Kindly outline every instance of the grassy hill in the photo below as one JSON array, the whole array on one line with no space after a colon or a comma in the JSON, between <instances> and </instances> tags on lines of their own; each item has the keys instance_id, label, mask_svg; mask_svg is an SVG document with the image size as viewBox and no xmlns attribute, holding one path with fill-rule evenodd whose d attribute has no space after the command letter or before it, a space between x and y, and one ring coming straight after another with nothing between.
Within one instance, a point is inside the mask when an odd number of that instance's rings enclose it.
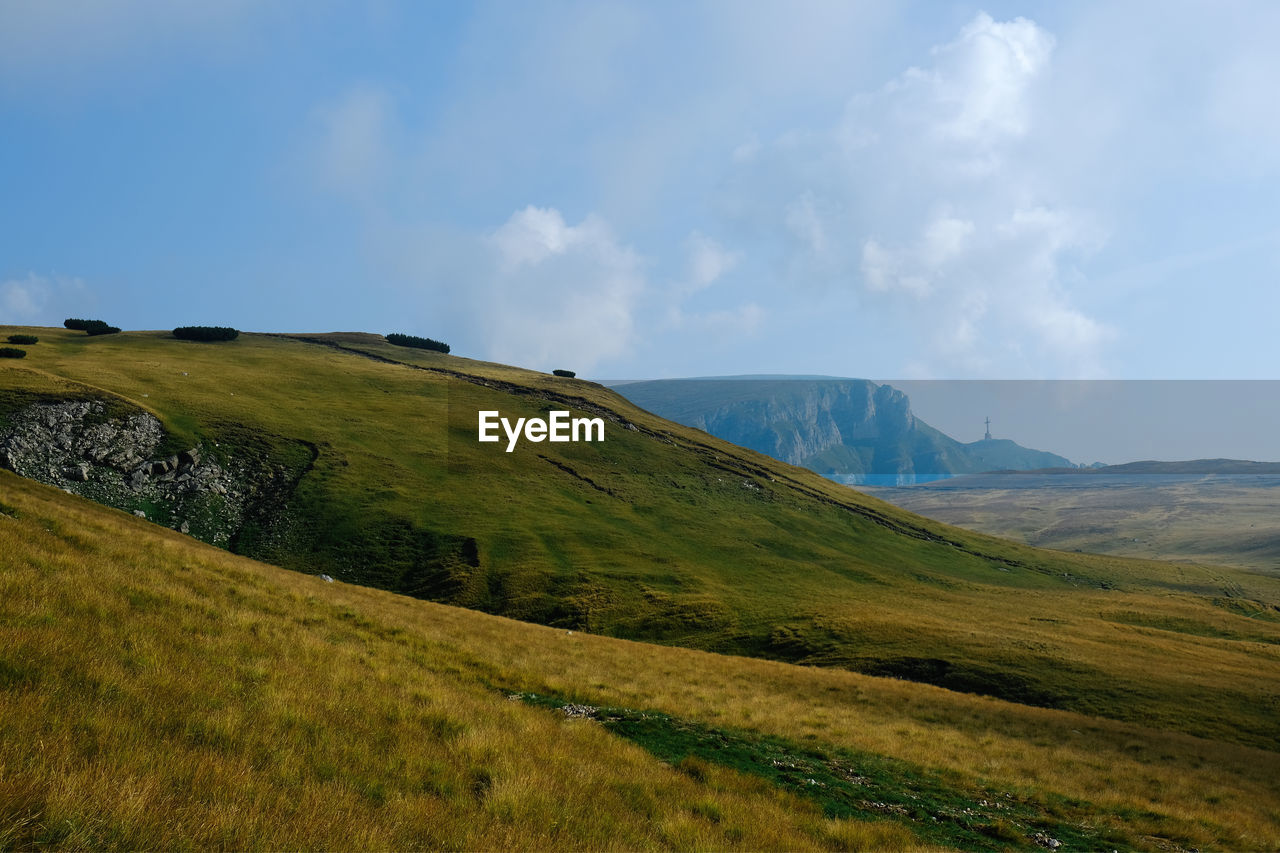
<instances>
[{"instance_id":1,"label":"grassy hill","mask_svg":"<svg viewBox=\"0 0 1280 853\"><path fill-rule=\"evenodd\" d=\"M374 848L559 849L1046 849L1052 839L1067 849L1273 849L1280 844L1280 758L1275 752L1067 712L1028 707L895 680L620 640L523 623L291 572L235 556L112 509L0 471L0 849Z\"/></svg>"},{"instance_id":2,"label":"grassy hill","mask_svg":"<svg viewBox=\"0 0 1280 853\"><path fill-rule=\"evenodd\" d=\"M207 456L256 471L260 513L248 513L227 546L277 565L572 630L889 676L1273 750L1280 746L1280 580L1215 567L1147 562L1039 550L932 522L798 469L657 418L593 383L390 345L371 335L284 337L248 334L228 343L187 343L157 331L93 337L44 328L27 358L0 367L0 420L41 399L85 396L110 400L112 410L153 412L167 429L166 453L199 445ZM523 443L513 452L475 441L478 410L528 417L561 408L606 418L606 441L593 444ZM170 527L185 521L154 501L136 509Z\"/></svg>"}]
</instances>

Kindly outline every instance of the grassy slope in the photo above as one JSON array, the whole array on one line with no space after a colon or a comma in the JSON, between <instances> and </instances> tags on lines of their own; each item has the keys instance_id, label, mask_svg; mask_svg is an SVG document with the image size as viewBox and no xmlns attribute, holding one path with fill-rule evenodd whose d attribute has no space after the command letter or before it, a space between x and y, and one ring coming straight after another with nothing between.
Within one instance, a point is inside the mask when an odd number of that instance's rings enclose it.
<instances>
[{"instance_id":1,"label":"grassy slope","mask_svg":"<svg viewBox=\"0 0 1280 853\"><path fill-rule=\"evenodd\" d=\"M902 849L924 844L1033 849L1037 826L1058 838L1104 839L1110 847L1273 849L1280 843L1280 757L1270 752L830 669L815 669L566 632L301 575L228 554L120 513L0 471L0 847L77 848L676 848ZM842 784L873 821L829 817L829 800L797 796L724 764L741 765L744 743L775 768L797 763L827 786ZM652 712L601 725L508 699L516 691ZM626 726L666 727L655 739ZM690 752L689 735L716 748ZM818 767L820 755L840 755L841 762Z\"/></svg>"},{"instance_id":2,"label":"grassy slope","mask_svg":"<svg viewBox=\"0 0 1280 853\"><path fill-rule=\"evenodd\" d=\"M0 374L8 387L49 388L71 381L110 390L160 415L182 444L198 437L231 445L246 433L314 443L321 454L293 501L296 526L289 541L263 544L256 554L286 566L399 589L521 618L606 634L887 674L1275 749L1279 741L1280 582L1225 569L1170 565L1041 551L930 522L821 478L649 415L599 385L388 345L368 336L331 338L324 345L251 334L229 344L178 343L163 333L129 333L99 339L40 329L41 343ZM603 445L524 444L513 454L475 441L475 412L483 408L523 417L563 406L565 397L609 410L638 427L634 432L611 422ZM413 569L439 550L441 537L475 540L479 566L456 562L431 576Z\"/></svg>"}]
</instances>

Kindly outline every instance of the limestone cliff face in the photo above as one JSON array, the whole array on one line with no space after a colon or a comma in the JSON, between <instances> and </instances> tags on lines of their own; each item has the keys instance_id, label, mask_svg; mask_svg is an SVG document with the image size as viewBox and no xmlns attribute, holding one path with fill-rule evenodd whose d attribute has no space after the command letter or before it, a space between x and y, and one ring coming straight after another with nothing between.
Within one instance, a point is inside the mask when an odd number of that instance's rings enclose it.
<instances>
[{"instance_id":1,"label":"limestone cliff face","mask_svg":"<svg viewBox=\"0 0 1280 853\"><path fill-rule=\"evenodd\" d=\"M888 386L878 386L869 381L851 380L828 383L796 393L800 388L779 388L768 390L758 398L734 401L694 416L689 424L734 443L754 449L792 464L801 465L826 451L843 446L871 446L904 438L915 429L915 419L906 395Z\"/></svg>"},{"instance_id":2,"label":"limestone cliff face","mask_svg":"<svg viewBox=\"0 0 1280 853\"><path fill-rule=\"evenodd\" d=\"M248 522L261 525L268 515L279 512L281 496L291 491L298 477L281 466L251 464L199 444L175 453L159 454L165 435L161 422L146 411L124 412L102 400L75 399L37 402L8 413L0 427L0 467L116 508L129 511L222 547L230 547Z\"/></svg>"},{"instance_id":3,"label":"limestone cliff face","mask_svg":"<svg viewBox=\"0 0 1280 853\"><path fill-rule=\"evenodd\" d=\"M1069 461L1057 455L1024 448L1010 441L990 441L962 444L914 417L907 395L891 386L855 379L801 379L733 378L729 379L666 380L619 385L616 390L640 406L669 419L698 428L723 439L842 481L865 476L928 477L1010 468L1038 468L1070 465Z\"/></svg>"}]
</instances>

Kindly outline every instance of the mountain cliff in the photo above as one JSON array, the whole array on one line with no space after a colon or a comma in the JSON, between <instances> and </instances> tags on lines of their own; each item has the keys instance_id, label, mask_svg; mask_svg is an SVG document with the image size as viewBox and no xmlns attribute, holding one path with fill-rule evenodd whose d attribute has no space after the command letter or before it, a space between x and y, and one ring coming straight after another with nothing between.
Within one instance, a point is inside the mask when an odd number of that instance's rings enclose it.
<instances>
[{"instance_id":1,"label":"mountain cliff","mask_svg":"<svg viewBox=\"0 0 1280 853\"><path fill-rule=\"evenodd\" d=\"M898 389L861 379L814 378L724 378L664 380L628 383L615 388L634 403L661 416L845 483L927 480L959 474L1008 469L1071 467L1069 460L1052 453L1026 448L1006 439L991 439L963 444L913 416L908 397Z\"/></svg>"}]
</instances>

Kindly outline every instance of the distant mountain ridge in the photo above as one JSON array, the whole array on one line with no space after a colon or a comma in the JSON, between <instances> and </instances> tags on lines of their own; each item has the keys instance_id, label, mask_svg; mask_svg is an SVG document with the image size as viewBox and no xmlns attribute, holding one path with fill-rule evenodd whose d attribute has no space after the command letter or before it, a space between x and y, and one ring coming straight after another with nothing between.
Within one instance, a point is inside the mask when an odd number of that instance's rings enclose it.
<instances>
[{"instance_id":1,"label":"distant mountain ridge","mask_svg":"<svg viewBox=\"0 0 1280 853\"><path fill-rule=\"evenodd\" d=\"M1057 454L1026 448L1004 438L961 443L914 416L908 396L896 388L862 379L818 377L720 377L618 383L614 389L638 405L668 419L703 430L715 436L842 482L912 482L994 470L1074 467L1070 461Z\"/></svg>"},{"instance_id":2,"label":"distant mountain ridge","mask_svg":"<svg viewBox=\"0 0 1280 853\"><path fill-rule=\"evenodd\" d=\"M1036 475L1078 475L1113 476L1134 475L1185 476L1271 476L1280 475L1280 462L1267 462L1220 458L1170 461L1144 460L1112 465L1095 464L1090 466L1040 469L1010 469L1008 473L1026 477Z\"/></svg>"}]
</instances>

